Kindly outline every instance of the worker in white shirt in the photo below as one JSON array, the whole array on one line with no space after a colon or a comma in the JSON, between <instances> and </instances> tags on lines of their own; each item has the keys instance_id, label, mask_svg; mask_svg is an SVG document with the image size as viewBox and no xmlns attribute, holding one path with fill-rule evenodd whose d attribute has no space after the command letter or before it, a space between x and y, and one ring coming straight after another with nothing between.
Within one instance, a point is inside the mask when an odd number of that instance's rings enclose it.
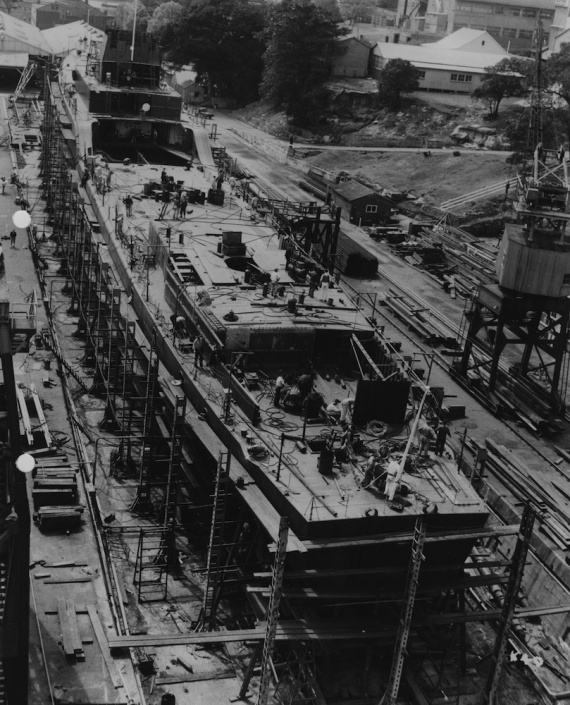
<instances>
[{"instance_id":1,"label":"worker in white shirt","mask_svg":"<svg viewBox=\"0 0 570 705\"><path fill-rule=\"evenodd\" d=\"M340 399L334 399L334 401L329 404L326 408L327 414L330 420L336 423L340 418L341 412Z\"/></svg>"},{"instance_id":2,"label":"worker in white shirt","mask_svg":"<svg viewBox=\"0 0 570 705\"><path fill-rule=\"evenodd\" d=\"M270 276L271 288L271 293L274 298L277 294L277 291L280 280L280 276L277 267Z\"/></svg>"},{"instance_id":3,"label":"worker in white shirt","mask_svg":"<svg viewBox=\"0 0 570 705\"><path fill-rule=\"evenodd\" d=\"M350 416L354 405L355 399L349 396L340 402L340 420L341 424L346 424L349 420L349 414Z\"/></svg>"},{"instance_id":4,"label":"worker in white shirt","mask_svg":"<svg viewBox=\"0 0 570 705\"><path fill-rule=\"evenodd\" d=\"M273 402L275 407L279 407L280 405L281 396L284 390L286 383L283 374L281 370L275 382L275 386L274 397Z\"/></svg>"},{"instance_id":5,"label":"worker in white shirt","mask_svg":"<svg viewBox=\"0 0 570 705\"><path fill-rule=\"evenodd\" d=\"M329 272L325 270L322 275L320 281L320 299L323 301L327 301L328 295L330 284L330 276Z\"/></svg>"}]
</instances>

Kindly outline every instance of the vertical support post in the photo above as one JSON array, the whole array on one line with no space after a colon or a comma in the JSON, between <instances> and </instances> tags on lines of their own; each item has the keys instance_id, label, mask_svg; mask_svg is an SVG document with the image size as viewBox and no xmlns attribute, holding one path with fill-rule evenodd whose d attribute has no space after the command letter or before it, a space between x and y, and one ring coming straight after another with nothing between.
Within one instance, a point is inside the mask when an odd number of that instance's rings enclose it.
<instances>
[{"instance_id":1,"label":"vertical support post","mask_svg":"<svg viewBox=\"0 0 570 705\"><path fill-rule=\"evenodd\" d=\"M425 516L419 516L416 521L412 543L405 593L398 627L390 676L386 692L381 701L381 705L395 705L397 698L404 665L407 644L410 630L420 569L423 558L423 548L425 541L427 528Z\"/></svg>"},{"instance_id":2,"label":"vertical support post","mask_svg":"<svg viewBox=\"0 0 570 705\"><path fill-rule=\"evenodd\" d=\"M482 699L482 705L495 705L500 675L504 664L509 633L512 623L517 600L521 584L528 551L530 544L536 512L528 502L523 512L518 536L513 555L503 606L494 652L491 658L491 665Z\"/></svg>"},{"instance_id":3,"label":"vertical support post","mask_svg":"<svg viewBox=\"0 0 570 705\"><path fill-rule=\"evenodd\" d=\"M260 686L257 705L267 705L271 672L269 661L272 656L273 652L278 622L279 608L282 590L289 525L288 517L280 517L279 536L274 564L270 598L267 613L267 623L265 639L263 645L261 661Z\"/></svg>"},{"instance_id":4,"label":"vertical support post","mask_svg":"<svg viewBox=\"0 0 570 705\"><path fill-rule=\"evenodd\" d=\"M467 671L467 659L466 636L466 623L462 621L459 625L460 665L460 674L465 675ZM458 592L459 613L464 613L466 604L465 601L465 588L460 588Z\"/></svg>"}]
</instances>

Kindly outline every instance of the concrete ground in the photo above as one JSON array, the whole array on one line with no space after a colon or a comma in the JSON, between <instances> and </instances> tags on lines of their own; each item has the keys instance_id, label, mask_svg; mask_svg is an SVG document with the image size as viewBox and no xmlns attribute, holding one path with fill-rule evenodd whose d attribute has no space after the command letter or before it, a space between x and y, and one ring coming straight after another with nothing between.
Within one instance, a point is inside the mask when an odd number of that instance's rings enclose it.
<instances>
[{"instance_id":1,"label":"concrete ground","mask_svg":"<svg viewBox=\"0 0 570 705\"><path fill-rule=\"evenodd\" d=\"M86 509L81 527L77 530L42 533L34 522L31 529L30 574L30 636L29 705L43 705L50 700L50 694L60 702L140 703L130 659L115 659L116 667L122 685L116 689L112 683L88 615L83 612L77 615L86 661L71 664L66 660L61 644L61 627L56 610L56 597L71 600L78 606L95 605L104 629L113 634L114 630L105 591L94 532ZM8 185L0 199L0 234L5 260L5 272L0 278L0 299L9 299L11 313L26 310L31 313L30 307L34 292L38 299L36 327L39 332L48 322L25 231L18 228L15 248L11 248L8 234L13 227L12 216L19 208L15 201L18 196L16 185ZM24 395L34 384L41 399L49 429L59 453L78 469L76 454L67 417L64 393L53 352L37 349L33 344L28 352L17 353L14 357L16 382L23 385ZM25 164L4 147L0 149L0 174L10 178L13 167L17 167L19 178L30 182L26 192L32 218L41 233L44 226L44 204L40 197L38 174L39 148L24 154ZM4 97L0 96L0 133L4 134L7 126ZM85 564L78 567L43 567L47 564L76 561ZM79 502L86 506L84 485L78 472ZM27 450L34 451L42 449L42 443L34 432L35 443ZM50 367L48 387L42 385L47 363ZM31 501L32 478L28 475L28 489ZM70 582L77 578L89 578L88 582ZM12 123L13 135L19 129ZM46 583L50 579L58 583Z\"/></svg>"}]
</instances>

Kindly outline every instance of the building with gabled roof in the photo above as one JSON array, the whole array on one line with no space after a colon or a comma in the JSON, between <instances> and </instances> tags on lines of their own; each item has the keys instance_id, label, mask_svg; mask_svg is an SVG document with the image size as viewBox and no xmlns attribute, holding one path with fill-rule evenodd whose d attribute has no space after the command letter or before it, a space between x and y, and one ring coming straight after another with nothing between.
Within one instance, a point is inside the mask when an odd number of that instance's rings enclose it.
<instances>
[{"instance_id":1,"label":"building with gabled roof","mask_svg":"<svg viewBox=\"0 0 570 705\"><path fill-rule=\"evenodd\" d=\"M395 32L412 38L429 34L439 38L463 28L487 32L505 49L513 54L527 55L531 54L538 19L542 22L545 40L547 44L551 24L560 3L550 0L398 0L398 11Z\"/></svg>"},{"instance_id":2,"label":"building with gabled roof","mask_svg":"<svg viewBox=\"0 0 570 705\"><path fill-rule=\"evenodd\" d=\"M51 49L53 56L63 56L74 50L91 54L97 53L97 57L103 54L107 36L105 32L81 20L74 22L55 26L48 29L42 30L42 34Z\"/></svg>"},{"instance_id":3,"label":"building with gabled roof","mask_svg":"<svg viewBox=\"0 0 570 705\"><path fill-rule=\"evenodd\" d=\"M350 36L343 36L338 41L340 51L334 58L331 67L331 76L338 77L365 78L369 73L370 56L374 43L367 40L362 37Z\"/></svg>"},{"instance_id":4,"label":"building with gabled roof","mask_svg":"<svg viewBox=\"0 0 570 705\"><path fill-rule=\"evenodd\" d=\"M484 54L504 54L505 51L501 45L489 32L482 30L463 27L437 41L422 43L422 46L426 46L440 50L469 51Z\"/></svg>"},{"instance_id":5,"label":"building with gabled roof","mask_svg":"<svg viewBox=\"0 0 570 705\"><path fill-rule=\"evenodd\" d=\"M392 205L391 200L375 191L371 188L355 180L349 180L332 187L332 199L336 207L341 208L341 216L353 223L365 226L374 225L384 222L390 217Z\"/></svg>"},{"instance_id":6,"label":"building with gabled roof","mask_svg":"<svg viewBox=\"0 0 570 705\"><path fill-rule=\"evenodd\" d=\"M50 56L51 50L39 28L31 24L18 19L4 12L0 12L0 56L4 54L26 54L34 56Z\"/></svg>"},{"instance_id":7,"label":"building with gabled roof","mask_svg":"<svg viewBox=\"0 0 570 705\"><path fill-rule=\"evenodd\" d=\"M81 0L57 0L49 4L38 6L35 10L35 24L41 29L48 29L58 25L62 25L82 20L89 23L89 25L102 29L107 28L113 20L106 12Z\"/></svg>"},{"instance_id":8,"label":"building with gabled roof","mask_svg":"<svg viewBox=\"0 0 570 705\"><path fill-rule=\"evenodd\" d=\"M420 90L469 93L479 86L484 75L486 67L493 66L505 59L513 57L495 42L492 37L482 31L478 36L461 34L467 41L456 40L452 35L438 42L426 44L419 46L408 44L378 43L372 51L372 76L378 78L382 69L389 60L396 59L407 60L419 70ZM473 49L478 43L483 47L489 44L495 53Z\"/></svg>"}]
</instances>

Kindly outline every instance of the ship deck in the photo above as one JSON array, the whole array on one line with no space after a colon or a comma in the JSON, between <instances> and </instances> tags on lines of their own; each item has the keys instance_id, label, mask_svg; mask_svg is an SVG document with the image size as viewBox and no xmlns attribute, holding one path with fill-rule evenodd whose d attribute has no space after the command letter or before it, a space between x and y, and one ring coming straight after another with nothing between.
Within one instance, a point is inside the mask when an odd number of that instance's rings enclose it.
<instances>
[{"instance_id":1,"label":"ship deck","mask_svg":"<svg viewBox=\"0 0 570 705\"><path fill-rule=\"evenodd\" d=\"M136 262L131 281L139 289L165 341L178 360L186 380L197 388L216 418L209 423L227 428L233 448L251 476L245 482L257 483L279 513L291 516L295 532L300 539L366 535L412 529L415 518L428 506L437 507L438 525L443 528L471 528L483 525L489 513L466 479L458 470L450 450L442 459L431 454L427 461L415 462L413 474L405 472L402 479L410 492L395 504L386 501L384 494L364 486L364 457L352 455L349 462L335 462L330 475L319 473L319 454L327 444L333 451L339 447L342 427L327 419L305 425L299 410L274 407L272 383L279 371L267 358L261 366L258 360L245 358L242 383L260 409L260 424L252 424L233 399L229 418L226 413L227 376L220 375L214 365L195 370L190 345L191 337L174 340L169 316L183 313L190 331L195 323L225 333L227 343L234 339L233 354L226 356L226 367L233 367L237 354L248 349L243 332L286 336L292 330L293 346L298 329L354 332L369 335L373 332L365 317L340 286L329 290L326 302L309 295L308 285L295 283L285 270L285 254L273 229L253 212L247 202L224 182L224 205L190 203L185 219L176 219L170 204L161 220L162 202L155 200L161 173L160 166L111 164L114 186L100 210L111 215L110 229L122 221L121 247L118 252L127 264L132 245ZM218 252L218 243L223 232L241 232L246 258L268 273L278 269L286 297L263 296L261 288L243 285L243 272L228 265L232 261ZM357 380L316 368L315 386L326 402L355 395ZM210 169L167 167L168 173L179 185L208 192L214 172ZM411 429L402 426L391 429L358 429L368 451L376 450L389 437L400 451ZM168 266L183 283L189 262L201 279L200 284L194 275L167 304L165 277ZM170 262L144 270L142 263L154 248L171 254ZM286 296L305 294L305 302L294 315L287 309ZM130 193L134 199L131 218L126 216L123 200ZM195 305L205 288L213 301L210 306ZM251 451L256 445L267 449L267 456L256 459ZM237 321L224 320L231 310Z\"/></svg>"}]
</instances>

